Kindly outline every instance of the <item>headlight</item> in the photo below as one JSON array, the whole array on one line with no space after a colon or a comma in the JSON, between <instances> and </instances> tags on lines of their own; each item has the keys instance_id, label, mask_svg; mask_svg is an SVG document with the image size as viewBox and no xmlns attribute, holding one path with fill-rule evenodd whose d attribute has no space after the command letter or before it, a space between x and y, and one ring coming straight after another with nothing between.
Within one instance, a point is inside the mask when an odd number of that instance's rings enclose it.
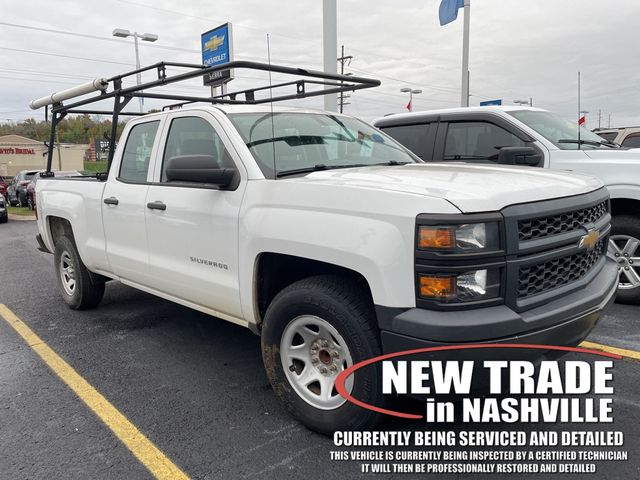
<instances>
[{"instance_id":1,"label":"headlight","mask_svg":"<svg viewBox=\"0 0 640 480\"><path fill-rule=\"evenodd\" d=\"M498 297L500 292L500 273L499 269L483 269L456 274L419 274L419 291L420 297L445 303L452 302L462 302L489 299Z\"/></svg>"},{"instance_id":2,"label":"headlight","mask_svg":"<svg viewBox=\"0 0 640 480\"><path fill-rule=\"evenodd\" d=\"M487 223L473 223L457 225L420 226L418 232L418 248L421 250L430 250L447 252L452 253L469 253L483 251L499 250L500 246L498 222L489 222Z\"/></svg>"}]
</instances>

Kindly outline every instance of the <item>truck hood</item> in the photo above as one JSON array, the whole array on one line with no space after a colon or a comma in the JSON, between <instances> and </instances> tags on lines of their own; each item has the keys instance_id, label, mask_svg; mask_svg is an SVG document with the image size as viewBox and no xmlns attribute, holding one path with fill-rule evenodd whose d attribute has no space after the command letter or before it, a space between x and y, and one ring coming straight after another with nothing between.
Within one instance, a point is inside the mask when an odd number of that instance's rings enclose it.
<instances>
[{"instance_id":1,"label":"truck hood","mask_svg":"<svg viewBox=\"0 0 640 480\"><path fill-rule=\"evenodd\" d=\"M558 172L530 167L495 166L487 165L471 165L459 163L432 163L428 164L409 164L401 166L380 166L362 167L314 172L306 176L284 179L278 181L299 182L356 188L378 189L413 195L419 195L445 199L464 213L495 211L513 204L539 201L587 193L602 187L602 182L594 177L573 173Z\"/></svg>"}]
</instances>

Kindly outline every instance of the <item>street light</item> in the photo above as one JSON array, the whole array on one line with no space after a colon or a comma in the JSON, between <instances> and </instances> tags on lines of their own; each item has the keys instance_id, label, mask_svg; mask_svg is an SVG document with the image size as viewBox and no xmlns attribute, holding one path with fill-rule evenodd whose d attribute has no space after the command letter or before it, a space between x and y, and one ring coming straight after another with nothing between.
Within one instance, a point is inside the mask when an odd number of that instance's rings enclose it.
<instances>
[{"instance_id":1,"label":"street light","mask_svg":"<svg viewBox=\"0 0 640 480\"><path fill-rule=\"evenodd\" d=\"M523 106L524 105L530 106L530 102L526 100L514 100L513 103L516 104Z\"/></svg>"},{"instance_id":2,"label":"street light","mask_svg":"<svg viewBox=\"0 0 640 480\"><path fill-rule=\"evenodd\" d=\"M422 93L422 89L413 89L406 87L399 89L403 93L409 93L409 111L411 112L413 107L412 98L414 94L418 94Z\"/></svg>"},{"instance_id":3,"label":"street light","mask_svg":"<svg viewBox=\"0 0 640 480\"><path fill-rule=\"evenodd\" d=\"M117 28L113 30L112 35L116 37L125 38L132 36L134 39L135 52L136 60L136 70L140 70L140 61L139 54L138 39L150 42L154 42L158 40L158 35L149 33L138 34L137 32L132 32L128 30L124 29ZM141 85L141 73L137 71L136 77L136 81L137 85ZM143 107L144 99L141 97L139 97L140 112L143 113Z\"/></svg>"}]
</instances>

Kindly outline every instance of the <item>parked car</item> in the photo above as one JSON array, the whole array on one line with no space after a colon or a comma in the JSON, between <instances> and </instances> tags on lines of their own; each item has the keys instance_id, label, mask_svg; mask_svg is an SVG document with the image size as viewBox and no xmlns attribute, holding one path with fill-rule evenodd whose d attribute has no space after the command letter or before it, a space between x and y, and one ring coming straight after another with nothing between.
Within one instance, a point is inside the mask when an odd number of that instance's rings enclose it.
<instances>
[{"instance_id":1,"label":"parked car","mask_svg":"<svg viewBox=\"0 0 640 480\"><path fill-rule=\"evenodd\" d=\"M34 175L31 180L27 186L27 205L29 209L34 210L36 209L36 199L35 186L40 176L38 171L38 174ZM81 176L81 173L77 171L53 171L54 177L72 177Z\"/></svg>"},{"instance_id":2,"label":"parked car","mask_svg":"<svg viewBox=\"0 0 640 480\"><path fill-rule=\"evenodd\" d=\"M595 129L592 131L607 140L627 148L640 148L640 127L617 127L619 128Z\"/></svg>"},{"instance_id":3,"label":"parked car","mask_svg":"<svg viewBox=\"0 0 640 480\"><path fill-rule=\"evenodd\" d=\"M0 176L0 195L1 195L6 199L4 200L8 199L8 188L10 181L7 177Z\"/></svg>"},{"instance_id":4,"label":"parked car","mask_svg":"<svg viewBox=\"0 0 640 480\"><path fill-rule=\"evenodd\" d=\"M0 196L0 223L4 223L8 222L8 218L7 201L5 197L1 195Z\"/></svg>"},{"instance_id":5,"label":"parked car","mask_svg":"<svg viewBox=\"0 0 640 480\"><path fill-rule=\"evenodd\" d=\"M27 186L35 175L40 171L37 170L22 170L14 176L8 188L8 200L11 206L27 207Z\"/></svg>"},{"instance_id":6,"label":"parked car","mask_svg":"<svg viewBox=\"0 0 640 480\"><path fill-rule=\"evenodd\" d=\"M55 275L61 296L71 309L95 308L102 300L106 281L112 279L247 328L260 335L264 365L273 390L290 412L311 429L322 432L373 428L380 416L345 400L336 390L336 378L344 369L382 354L422 347L476 342L577 345L588 335L614 297L618 281L618 266L606 253L610 228L609 195L602 182L593 176L502 166L424 163L390 137L360 120L336 113L259 105L208 106L154 112L131 120L125 128L108 174L97 178L42 178L37 181L39 246L44 251L53 252ZM384 407L379 363L348 378L344 388L362 402Z\"/></svg>"},{"instance_id":7,"label":"parked car","mask_svg":"<svg viewBox=\"0 0 640 480\"><path fill-rule=\"evenodd\" d=\"M506 164L524 165L533 168L547 168L584 173L600 177L611 194L612 234L609 242L611 254L618 262L621 274L617 300L623 303L640 304L640 200L640 152L624 148L589 131L548 111L536 108L516 106L492 106L488 107L455 108L393 115L376 120L374 124L428 162L450 162Z\"/></svg>"}]
</instances>

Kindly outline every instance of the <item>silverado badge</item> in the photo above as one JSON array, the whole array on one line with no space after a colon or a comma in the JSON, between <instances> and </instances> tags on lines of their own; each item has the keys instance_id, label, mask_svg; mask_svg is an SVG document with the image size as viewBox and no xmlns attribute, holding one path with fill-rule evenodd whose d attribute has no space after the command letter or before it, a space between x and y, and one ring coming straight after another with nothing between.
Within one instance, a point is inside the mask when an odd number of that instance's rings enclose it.
<instances>
[{"instance_id":1,"label":"silverado badge","mask_svg":"<svg viewBox=\"0 0 640 480\"><path fill-rule=\"evenodd\" d=\"M583 248L586 249L591 250L595 247L598 242L600 238L600 232L597 230L590 230L587 234L581 237L579 244L579 248Z\"/></svg>"}]
</instances>

